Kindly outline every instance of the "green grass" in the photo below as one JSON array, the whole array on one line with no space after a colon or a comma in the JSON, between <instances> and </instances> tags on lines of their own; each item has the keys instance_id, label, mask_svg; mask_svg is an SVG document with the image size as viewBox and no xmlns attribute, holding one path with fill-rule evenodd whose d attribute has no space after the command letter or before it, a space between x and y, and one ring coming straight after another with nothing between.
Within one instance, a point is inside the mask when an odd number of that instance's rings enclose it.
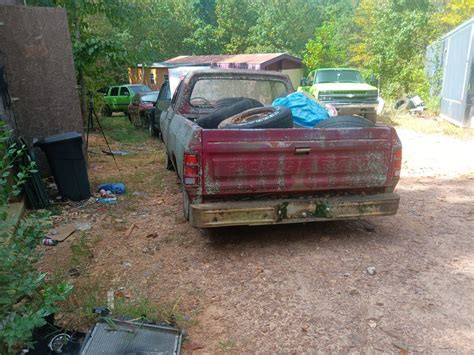
<instances>
[{"instance_id":1,"label":"green grass","mask_svg":"<svg viewBox=\"0 0 474 355\"><path fill-rule=\"evenodd\" d=\"M428 134L438 134L451 136L462 139L474 139L474 129L464 128L460 128L446 121L439 118L428 116L419 116L406 113L402 113L394 112L390 110L378 118L378 122L387 124L393 126Z\"/></svg>"},{"instance_id":2,"label":"green grass","mask_svg":"<svg viewBox=\"0 0 474 355\"><path fill-rule=\"evenodd\" d=\"M100 117L100 122L102 126L107 137L109 137L116 141L123 143L142 143L151 138L147 129L141 128L137 128L132 125L129 121L127 116L123 115L124 116Z\"/></svg>"},{"instance_id":3,"label":"green grass","mask_svg":"<svg viewBox=\"0 0 474 355\"><path fill-rule=\"evenodd\" d=\"M113 313L116 315L127 316L133 319L143 318L150 321L165 322L175 324L181 328L189 328L193 323L192 318L185 315L179 311L179 300L174 303L166 304L158 304L151 301L147 298L141 297L131 302L125 299L116 299L114 305L114 309Z\"/></svg>"}]
</instances>

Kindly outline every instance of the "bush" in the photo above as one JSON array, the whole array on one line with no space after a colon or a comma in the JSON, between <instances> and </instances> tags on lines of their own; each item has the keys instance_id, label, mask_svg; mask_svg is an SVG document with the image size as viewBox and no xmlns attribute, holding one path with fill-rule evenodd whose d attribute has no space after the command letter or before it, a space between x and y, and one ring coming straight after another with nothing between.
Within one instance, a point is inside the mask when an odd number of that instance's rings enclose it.
<instances>
[{"instance_id":1,"label":"bush","mask_svg":"<svg viewBox=\"0 0 474 355\"><path fill-rule=\"evenodd\" d=\"M10 132L0 120L0 266L0 354L16 353L21 347L32 347L32 332L34 328L46 324L45 317L55 312L55 303L64 300L73 287L66 283L48 284L45 279L47 274L37 271L35 264L41 256L36 248L44 236L44 230L47 225L49 213L45 212L32 214L25 218L16 227L8 218L8 208L12 197L20 195L24 184L31 173L35 172L35 165L20 166L14 174L15 163L24 153L26 147L19 147L9 143Z\"/></svg>"}]
</instances>

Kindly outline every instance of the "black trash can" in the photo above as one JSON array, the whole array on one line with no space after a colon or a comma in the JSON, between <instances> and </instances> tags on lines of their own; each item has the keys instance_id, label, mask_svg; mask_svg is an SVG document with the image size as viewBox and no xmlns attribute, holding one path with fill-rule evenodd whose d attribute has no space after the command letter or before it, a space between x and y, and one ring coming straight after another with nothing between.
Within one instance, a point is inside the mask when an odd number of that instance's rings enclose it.
<instances>
[{"instance_id":1,"label":"black trash can","mask_svg":"<svg viewBox=\"0 0 474 355\"><path fill-rule=\"evenodd\" d=\"M87 173L87 169L82 147L82 135L76 132L67 132L61 134L53 135L45 138L34 143L34 146L42 149L46 155L57 186L60 194L63 199L68 199L74 201L78 201L90 198L90 187Z\"/></svg>"}]
</instances>

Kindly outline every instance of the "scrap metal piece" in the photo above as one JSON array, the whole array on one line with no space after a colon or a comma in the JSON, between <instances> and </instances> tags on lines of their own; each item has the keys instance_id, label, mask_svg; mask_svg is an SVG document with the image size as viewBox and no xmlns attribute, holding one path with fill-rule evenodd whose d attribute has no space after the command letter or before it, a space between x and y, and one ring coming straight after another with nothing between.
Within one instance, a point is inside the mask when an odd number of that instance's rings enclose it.
<instances>
[{"instance_id":1,"label":"scrap metal piece","mask_svg":"<svg viewBox=\"0 0 474 355\"><path fill-rule=\"evenodd\" d=\"M89 333L80 352L81 355L110 354L150 354L173 355L179 355L182 341L182 333L179 329L169 326L146 324L138 322L131 322L113 319L115 327L111 328L108 323L97 323Z\"/></svg>"}]
</instances>

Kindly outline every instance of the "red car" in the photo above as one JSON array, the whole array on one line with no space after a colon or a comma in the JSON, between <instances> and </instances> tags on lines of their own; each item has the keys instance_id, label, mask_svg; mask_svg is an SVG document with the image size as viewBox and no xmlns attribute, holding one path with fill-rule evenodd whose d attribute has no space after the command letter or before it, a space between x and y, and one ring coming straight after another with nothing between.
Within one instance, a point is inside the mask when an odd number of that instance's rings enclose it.
<instances>
[{"instance_id":1,"label":"red car","mask_svg":"<svg viewBox=\"0 0 474 355\"><path fill-rule=\"evenodd\" d=\"M154 114L155 106L159 93L159 91L153 91L149 92L145 92L137 93L133 98L131 102L128 107L128 116L130 121L134 126L139 127L148 127L150 119Z\"/></svg>"}]
</instances>

